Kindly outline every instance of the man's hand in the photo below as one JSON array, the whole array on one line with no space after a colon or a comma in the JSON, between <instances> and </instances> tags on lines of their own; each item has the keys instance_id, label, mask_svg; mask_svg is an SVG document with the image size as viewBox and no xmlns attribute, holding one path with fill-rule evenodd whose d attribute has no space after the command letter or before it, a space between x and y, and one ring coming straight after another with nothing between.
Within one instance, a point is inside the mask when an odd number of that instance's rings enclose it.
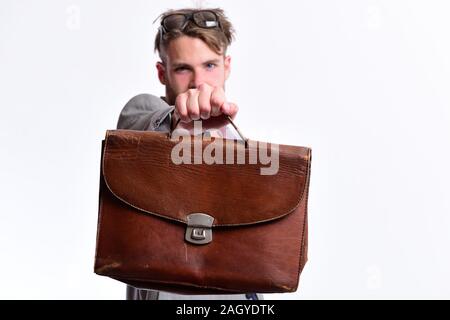
<instances>
[{"instance_id":1,"label":"man's hand","mask_svg":"<svg viewBox=\"0 0 450 320\"><path fill-rule=\"evenodd\" d=\"M194 120L206 119L224 114L234 118L238 111L237 105L233 103L227 102L223 88L219 87L213 87L207 84L202 84L196 89L191 89L177 96L175 103L175 115L180 118L183 123L188 123Z\"/></svg>"}]
</instances>

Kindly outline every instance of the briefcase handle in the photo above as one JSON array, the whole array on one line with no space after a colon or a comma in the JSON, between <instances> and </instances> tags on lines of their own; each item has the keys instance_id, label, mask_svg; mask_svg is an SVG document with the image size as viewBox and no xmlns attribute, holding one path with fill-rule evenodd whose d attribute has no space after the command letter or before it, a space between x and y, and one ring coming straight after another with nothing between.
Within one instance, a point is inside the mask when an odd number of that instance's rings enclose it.
<instances>
[{"instance_id":1,"label":"briefcase handle","mask_svg":"<svg viewBox=\"0 0 450 320\"><path fill-rule=\"evenodd\" d=\"M233 121L231 117L228 115L226 115L226 118L234 128L244 142L246 149L248 146L248 138L246 138ZM169 140L172 136L172 134L175 129L178 125L181 119L179 118L178 118L174 126L170 129L169 136Z\"/></svg>"}]
</instances>

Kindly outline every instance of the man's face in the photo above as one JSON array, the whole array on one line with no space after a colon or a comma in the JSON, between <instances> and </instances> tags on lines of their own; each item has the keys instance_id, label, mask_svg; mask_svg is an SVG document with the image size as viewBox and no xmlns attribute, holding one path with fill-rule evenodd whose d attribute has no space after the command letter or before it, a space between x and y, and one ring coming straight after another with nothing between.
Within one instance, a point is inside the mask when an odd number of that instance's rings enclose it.
<instances>
[{"instance_id":1,"label":"man's face","mask_svg":"<svg viewBox=\"0 0 450 320\"><path fill-rule=\"evenodd\" d=\"M157 62L158 76L162 84L166 86L166 99L169 104L173 105L177 96L181 93L185 92L189 89L197 88L200 84L205 83L214 87L221 87L225 89L225 82L229 75L231 58L228 56L219 55L212 50L200 39L186 36L182 36L170 42L166 51L166 65Z\"/></svg>"}]
</instances>

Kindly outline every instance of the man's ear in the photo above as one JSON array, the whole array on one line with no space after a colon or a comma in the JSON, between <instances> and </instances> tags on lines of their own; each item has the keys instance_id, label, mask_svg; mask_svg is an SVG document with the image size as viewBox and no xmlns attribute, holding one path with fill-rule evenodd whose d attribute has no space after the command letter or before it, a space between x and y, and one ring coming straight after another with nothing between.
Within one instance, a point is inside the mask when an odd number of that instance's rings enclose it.
<instances>
[{"instance_id":1,"label":"man's ear","mask_svg":"<svg viewBox=\"0 0 450 320\"><path fill-rule=\"evenodd\" d=\"M161 62L157 62L156 65L159 81L162 83L160 84L166 85L166 70L165 65Z\"/></svg>"},{"instance_id":2,"label":"man's ear","mask_svg":"<svg viewBox=\"0 0 450 320\"><path fill-rule=\"evenodd\" d=\"M224 59L225 78L225 80L227 80L230 74L231 70L231 58L230 56L226 56Z\"/></svg>"}]
</instances>

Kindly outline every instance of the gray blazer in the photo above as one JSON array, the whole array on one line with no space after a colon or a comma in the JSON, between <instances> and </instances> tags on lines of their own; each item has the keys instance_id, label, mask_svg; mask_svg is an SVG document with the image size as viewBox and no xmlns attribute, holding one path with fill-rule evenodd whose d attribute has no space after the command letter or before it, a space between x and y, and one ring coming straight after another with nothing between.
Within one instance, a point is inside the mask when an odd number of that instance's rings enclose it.
<instances>
[{"instance_id":1,"label":"gray blazer","mask_svg":"<svg viewBox=\"0 0 450 320\"><path fill-rule=\"evenodd\" d=\"M141 94L134 97L125 105L120 114L117 125L117 129L145 130L158 131L163 131L167 132L170 130L172 113L174 107L169 105L161 98L148 94ZM139 289L127 285L126 300L222 300L260 300L264 297L260 294L242 294L220 295L182 295L159 291Z\"/></svg>"}]
</instances>

